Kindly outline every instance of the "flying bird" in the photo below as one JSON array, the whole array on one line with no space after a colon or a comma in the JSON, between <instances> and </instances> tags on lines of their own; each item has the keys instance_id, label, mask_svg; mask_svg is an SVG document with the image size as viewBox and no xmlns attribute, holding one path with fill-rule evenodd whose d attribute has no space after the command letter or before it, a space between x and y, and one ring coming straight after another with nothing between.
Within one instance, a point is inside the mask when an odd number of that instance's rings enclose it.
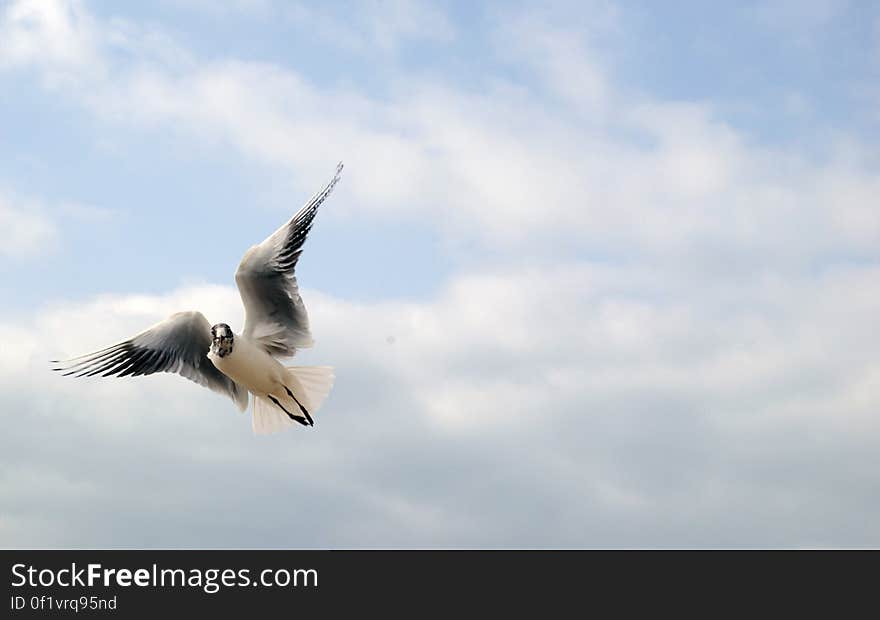
<instances>
[{"instance_id":1,"label":"flying bird","mask_svg":"<svg viewBox=\"0 0 880 620\"><path fill-rule=\"evenodd\" d=\"M242 412L247 410L250 392L253 396L252 428L256 434L272 433L296 424L314 426L313 416L329 392L334 379L333 368L326 366L284 366L277 358L293 357L297 349L313 346L307 313L298 289L295 268L318 209L339 181L343 167L340 162L333 178L287 222L261 243L250 248L240 262L235 277L245 312L244 329L238 335L225 323L210 324L203 314L197 311L179 312L129 339L99 351L64 361L52 361L59 366L53 369L67 376L137 376L165 372L175 373L231 398Z\"/></svg>"}]
</instances>

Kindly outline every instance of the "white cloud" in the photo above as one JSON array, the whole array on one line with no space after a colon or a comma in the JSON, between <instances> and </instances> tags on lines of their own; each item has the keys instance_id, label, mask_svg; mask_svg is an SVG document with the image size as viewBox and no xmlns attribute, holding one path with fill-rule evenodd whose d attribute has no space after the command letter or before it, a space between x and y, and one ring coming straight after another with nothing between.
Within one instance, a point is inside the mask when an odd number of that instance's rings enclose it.
<instances>
[{"instance_id":1,"label":"white cloud","mask_svg":"<svg viewBox=\"0 0 880 620\"><path fill-rule=\"evenodd\" d=\"M0 194L0 231L2 231L2 243L0 243L0 256L5 260L15 261L52 252L58 237L58 229L54 220L37 204L7 197Z\"/></svg>"},{"instance_id":2,"label":"white cloud","mask_svg":"<svg viewBox=\"0 0 880 620\"><path fill-rule=\"evenodd\" d=\"M223 398L177 377L74 380L52 375L44 358L87 351L127 336L177 310L200 307L211 320L241 325L241 306L234 288L198 286L160 296L122 295L47 307L26 324L1 326L5 428L3 447L3 496L15 498L4 511L5 546L36 544L48 526L57 545L262 546L635 546L863 544L880 534L874 525L851 529L854 516L877 508L872 477L851 478L852 468L869 467L880 432L872 401L880 375L872 326L880 307L875 268L848 268L812 278L709 283L697 290L687 278L662 280L653 268L581 264L560 268L484 273L455 278L444 292L430 302L356 304L306 290L317 345L296 363L333 363L339 379L315 427L272 438L251 437L248 422ZM65 437L60 454L39 452L56 432ZM90 501L69 498L64 489L80 489ZM35 479L44 493L28 495Z\"/></svg>"},{"instance_id":3,"label":"white cloud","mask_svg":"<svg viewBox=\"0 0 880 620\"><path fill-rule=\"evenodd\" d=\"M878 539L874 477L880 430L871 406L878 386L876 262L880 239L874 147L845 137L819 161L790 150L757 144L704 103L665 101L627 94L594 46L595 30L573 30L544 19L525 29L519 16L498 24L499 56L526 74L521 80L489 78L474 91L423 76L399 75L383 99L340 85L315 84L287 66L231 60L198 61L160 31L90 17L79 4L15 2L0 21L0 65L37 70L51 87L109 123L173 131L236 148L245 158L313 180L342 156L349 165L334 208L425 219L453 240L477 239L484 251L507 245L496 269L457 276L431 301L357 303L308 290L305 295L318 345L299 361L336 364L338 381L315 429L267 439L252 439L248 424L224 399L175 377L77 382L49 374L43 358L80 353L130 335L177 310L201 308L210 320L242 324L237 292L227 287L194 287L160 295L119 295L46 306L25 324L0 323L0 365L8 432L0 440L0 496L16 499L0 509L0 534L7 546L45 544L88 546L767 546L866 545ZM394 47L422 29L423 12L384 35L360 33L362 44ZM592 263L558 256L566 250L612 254L614 261ZM42 43L55 34L67 54ZM63 489L79 490L89 501L74 501Z\"/></svg>"},{"instance_id":4,"label":"white cloud","mask_svg":"<svg viewBox=\"0 0 880 620\"><path fill-rule=\"evenodd\" d=\"M383 53L400 52L402 47L408 43L448 43L456 38L456 29L444 13L430 3L419 0L393 0L389 1L358 2L336 5L337 11L333 11L329 6L318 6L304 3L282 4L283 10L280 11L289 22L305 29L309 34L318 36L335 45L365 53L378 51Z\"/></svg>"},{"instance_id":5,"label":"white cloud","mask_svg":"<svg viewBox=\"0 0 880 620\"><path fill-rule=\"evenodd\" d=\"M19 192L0 190L0 230L3 234L3 241L0 245L0 258L14 263L33 258L53 254L64 241L62 231L65 224L72 221L89 222L95 224L103 224L109 222L116 212L111 209L73 202L64 202L53 204L30 197L23 197Z\"/></svg>"},{"instance_id":6,"label":"white cloud","mask_svg":"<svg viewBox=\"0 0 880 620\"><path fill-rule=\"evenodd\" d=\"M525 38L520 17L499 25L506 56L529 59L526 69L549 80L567 103L557 108L515 83L496 82L481 93L465 92L450 85L404 76L389 100L375 99L341 86L317 86L291 69L263 63L228 61L193 63L184 51L168 55L169 46L118 20L101 23L85 15L57 26L83 57L98 57L97 65L113 66L111 73L86 87L69 86L67 92L106 120L168 128L233 145L246 157L309 179L323 177L329 163L344 157L348 163L345 189L359 209L426 216L455 234L534 247L562 235L588 243L622 247L632 242L657 255L701 256L707 239L718 238L724 252L744 253L738 260L748 260L757 248L792 257L853 250L873 254L878 246L880 222L869 201L878 179L871 170L853 168L845 161L815 162L789 151L758 146L715 115L709 105L623 98L595 55L571 32L541 21L530 24ZM36 50L42 37L7 17L3 36ZM123 30L128 34L116 43L131 49L127 61L111 62L106 39ZM52 68L61 63L50 53L44 58L21 57L17 62ZM7 13L21 12L14 3ZM598 105L603 114L591 118ZM56 8L51 15L69 14Z\"/></svg>"},{"instance_id":7,"label":"white cloud","mask_svg":"<svg viewBox=\"0 0 880 620\"><path fill-rule=\"evenodd\" d=\"M503 13L496 16L497 26L495 36L499 55L518 67L525 67L555 95L571 104L574 111L591 125L596 125L607 119L610 106L617 104L607 73L606 60L597 48L596 42L619 29L619 17L614 6L602 1L582 3L579 9L589 14L589 20L576 19L566 22L567 12L557 7L531 10L512 15Z\"/></svg>"},{"instance_id":8,"label":"white cloud","mask_svg":"<svg viewBox=\"0 0 880 620\"><path fill-rule=\"evenodd\" d=\"M163 4L203 12L219 14L228 13L257 15L261 16L267 14L272 7L272 0L227 0L223 2L216 2L209 0L161 0Z\"/></svg>"},{"instance_id":9,"label":"white cloud","mask_svg":"<svg viewBox=\"0 0 880 620\"><path fill-rule=\"evenodd\" d=\"M356 2L340 2L323 4L269 0L236 0L220 3L207 0L163 0L167 5L215 17L230 17L263 21L269 20L293 26L298 30L298 36L327 43L358 53L398 54L407 44L448 43L457 37L456 28L444 12L429 2L421 0L363 0Z\"/></svg>"},{"instance_id":10,"label":"white cloud","mask_svg":"<svg viewBox=\"0 0 880 620\"><path fill-rule=\"evenodd\" d=\"M81 84L84 77L92 78L103 69L103 60L98 53L99 33L91 16L79 1L59 2L48 0L18 0L7 4L0 16L0 66L37 66L42 70L47 81L53 84L59 80Z\"/></svg>"}]
</instances>

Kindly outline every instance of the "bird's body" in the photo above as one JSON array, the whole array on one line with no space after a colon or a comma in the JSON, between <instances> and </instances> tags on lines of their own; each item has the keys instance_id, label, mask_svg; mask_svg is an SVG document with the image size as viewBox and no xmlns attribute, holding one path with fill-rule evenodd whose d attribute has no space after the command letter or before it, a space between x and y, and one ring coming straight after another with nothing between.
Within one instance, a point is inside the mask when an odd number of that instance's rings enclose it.
<instances>
[{"instance_id":1,"label":"bird's body","mask_svg":"<svg viewBox=\"0 0 880 620\"><path fill-rule=\"evenodd\" d=\"M285 367L258 343L243 335L234 334L230 331L234 345L224 356L217 351L217 346L213 344L207 357L218 370L251 393L254 399L254 431L259 432L273 432L280 429L277 409L281 409L290 421L312 426L313 422L310 412L315 411L332 386L333 374L331 367Z\"/></svg>"},{"instance_id":2,"label":"bird's body","mask_svg":"<svg viewBox=\"0 0 880 620\"><path fill-rule=\"evenodd\" d=\"M312 416L329 392L334 378L331 367L285 367L277 358L294 356L296 349L313 345L307 314L299 292L294 270L318 208L328 196L339 179L342 168L340 163L333 179L292 218L261 243L250 248L243 257L235 276L246 314L244 329L236 335L226 323L210 324L200 312L193 311L177 313L128 340L94 353L69 360L56 369L75 376L134 376L165 372L174 372L230 397L243 412L248 408L249 394L253 394L253 430L258 433L274 432L293 424L314 425Z\"/></svg>"},{"instance_id":3,"label":"bird's body","mask_svg":"<svg viewBox=\"0 0 880 620\"><path fill-rule=\"evenodd\" d=\"M264 397L270 394L284 393L283 385L285 374L285 367L262 348L244 336L236 334L234 338L234 346L229 354L222 357L210 349L207 356L217 369L235 382L243 386L256 396Z\"/></svg>"}]
</instances>

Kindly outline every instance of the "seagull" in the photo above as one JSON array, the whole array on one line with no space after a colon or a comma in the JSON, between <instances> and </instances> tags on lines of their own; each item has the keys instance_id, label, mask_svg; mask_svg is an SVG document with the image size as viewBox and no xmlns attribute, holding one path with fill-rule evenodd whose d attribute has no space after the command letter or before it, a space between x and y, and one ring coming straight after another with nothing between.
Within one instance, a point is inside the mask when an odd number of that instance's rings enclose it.
<instances>
[{"instance_id":1,"label":"seagull","mask_svg":"<svg viewBox=\"0 0 880 620\"><path fill-rule=\"evenodd\" d=\"M333 368L328 366L284 366L277 358L292 357L298 349L313 346L307 313L298 289L295 268L318 209L330 194L340 178L343 166L340 162L332 179L288 221L262 242L246 251L237 269L235 279L245 311L244 327L241 334L234 333L227 323L210 324L203 314L197 311L179 312L129 339L99 351L63 361L53 361L56 370L67 376L138 376L164 372L175 373L231 398L241 412L245 412L253 393L252 429L255 434L273 433L294 425L314 426L313 416L329 392L334 380Z\"/></svg>"}]
</instances>

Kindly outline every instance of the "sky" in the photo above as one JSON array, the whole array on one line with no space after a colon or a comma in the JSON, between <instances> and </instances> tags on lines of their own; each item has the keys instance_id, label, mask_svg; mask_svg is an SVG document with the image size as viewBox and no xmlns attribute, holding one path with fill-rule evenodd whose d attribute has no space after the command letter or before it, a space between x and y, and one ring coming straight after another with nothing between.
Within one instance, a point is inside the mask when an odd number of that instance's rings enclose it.
<instances>
[{"instance_id":1,"label":"sky","mask_svg":"<svg viewBox=\"0 0 880 620\"><path fill-rule=\"evenodd\" d=\"M694 1L428 3L420 0L373 2L0 0L0 548L806 548L880 546L880 154L880 6L866 0L780 0L712 4ZM48 360L78 355L123 340L177 311L197 310L240 331L244 316L232 276L244 250L268 236L328 180L341 159L344 177L319 213L296 271L317 344L293 358L296 364L334 365L337 382L311 427L261 437L227 399L171 374L131 379L72 380L50 372Z\"/></svg>"}]
</instances>

